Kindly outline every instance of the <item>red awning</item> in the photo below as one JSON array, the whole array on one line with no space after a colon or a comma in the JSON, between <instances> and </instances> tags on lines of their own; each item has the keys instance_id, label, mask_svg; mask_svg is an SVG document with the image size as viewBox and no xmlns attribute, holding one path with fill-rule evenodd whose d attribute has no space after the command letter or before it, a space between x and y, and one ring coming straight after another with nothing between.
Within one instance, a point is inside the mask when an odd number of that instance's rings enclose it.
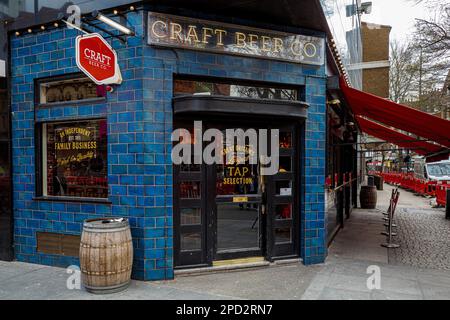
<instances>
[{"instance_id":1,"label":"red awning","mask_svg":"<svg viewBox=\"0 0 450 320\"><path fill-rule=\"evenodd\" d=\"M358 122L362 131L370 135L380 139L386 141L390 142L403 148L412 150L417 153L421 155L425 155L435 153L440 151L443 147L427 142L423 141L419 141L412 137L396 131L372 121L371 121L360 116L356 116L356 119Z\"/></svg>"},{"instance_id":2,"label":"red awning","mask_svg":"<svg viewBox=\"0 0 450 320\"><path fill-rule=\"evenodd\" d=\"M363 116L376 121L395 128L401 130L411 133L444 146L450 148L450 121L443 119L409 107L395 103L377 96L348 87L344 80L341 77L340 87L347 102L355 115Z\"/></svg>"}]
</instances>

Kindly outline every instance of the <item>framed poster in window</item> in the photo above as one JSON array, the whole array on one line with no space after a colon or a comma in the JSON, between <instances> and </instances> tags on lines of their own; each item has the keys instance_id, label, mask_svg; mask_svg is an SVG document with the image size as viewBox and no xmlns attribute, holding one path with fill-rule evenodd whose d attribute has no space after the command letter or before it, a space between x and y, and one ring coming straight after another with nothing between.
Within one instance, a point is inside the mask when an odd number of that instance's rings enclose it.
<instances>
[{"instance_id":1,"label":"framed poster in window","mask_svg":"<svg viewBox=\"0 0 450 320\"><path fill-rule=\"evenodd\" d=\"M108 198L107 159L107 127L105 119L47 123L42 124L41 134L42 156L42 196L53 197Z\"/></svg>"}]
</instances>

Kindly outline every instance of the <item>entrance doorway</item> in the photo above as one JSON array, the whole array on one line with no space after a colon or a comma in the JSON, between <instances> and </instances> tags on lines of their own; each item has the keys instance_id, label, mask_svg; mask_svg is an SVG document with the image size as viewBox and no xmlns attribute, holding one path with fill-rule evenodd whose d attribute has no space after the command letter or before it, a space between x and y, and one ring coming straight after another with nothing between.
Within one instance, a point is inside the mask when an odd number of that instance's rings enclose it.
<instances>
[{"instance_id":1,"label":"entrance doorway","mask_svg":"<svg viewBox=\"0 0 450 320\"><path fill-rule=\"evenodd\" d=\"M258 156L255 164L249 160L256 151L246 140L243 150L238 150L239 145L236 140L231 144L223 143L223 164L188 164L174 165L174 215L175 267L204 266L212 266L214 261L248 257L262 257L270 261L277 259L297 257L299 252L298 244L299 234L299 183L298 179L299 159L299 143L302 124L294 121L275 121L262 118L258 120L237 121L235 116L221 116L221 121L202 115L203 132L214 127L224 133L228 129L245 131L249 129L268 129L267 137L257 139L268 139L270 144L270 129L279 129L277 140L279 144L279 169L275 175L261 175L262 165ZM194 121L199 118L176 116L173 127L186 129L194 135ZM229 152L241 151L241 159L227 157ZM206 147L211 142L205 142L202 147ZM188 142L193 145L192 139Z\"/></svg>"}]
</instances>

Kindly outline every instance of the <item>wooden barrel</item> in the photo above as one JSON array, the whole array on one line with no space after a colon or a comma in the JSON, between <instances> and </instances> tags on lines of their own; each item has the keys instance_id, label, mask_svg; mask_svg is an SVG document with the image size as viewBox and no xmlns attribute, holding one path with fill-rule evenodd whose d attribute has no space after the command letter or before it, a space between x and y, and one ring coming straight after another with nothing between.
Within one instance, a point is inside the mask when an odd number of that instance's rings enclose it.
<instances>
[{"instance_id":1,"label":"wooden barrel","mask_svg":"<svg viewBox=\"0 0 450 320\"><path fill-rule=\"evenodd\" d=\"M119 292L127 288L130 282L133 257L133 250L131 234L128 220L124 219L103 218L99 219L91 219L84 222L80 248L80 266L83 283L87 291L98 294Z\"/></svg>"},{"instance_id":2,"label":"wooden barrel","mask_svg":"<svg viewBox=\"0 0 450 320\"><path fill-rule=\"evenodd\" d=\"M374 209L376 208L377 200L377 191L376 186L361 186L360 195L360 200L361 208L366 209Z\"/></svg>"},{"instance_id":3,"label":"wooden barrel","mask_svg":"<svg viewBox=\"0 0 450 320\"><path fill-rule=\"evenodd\" d=\"M377 190L383 190L383 183L384 185L383 177L381 176L375 175L374 178L374 185L376 186Z\"/></svg>"}]
</instances>

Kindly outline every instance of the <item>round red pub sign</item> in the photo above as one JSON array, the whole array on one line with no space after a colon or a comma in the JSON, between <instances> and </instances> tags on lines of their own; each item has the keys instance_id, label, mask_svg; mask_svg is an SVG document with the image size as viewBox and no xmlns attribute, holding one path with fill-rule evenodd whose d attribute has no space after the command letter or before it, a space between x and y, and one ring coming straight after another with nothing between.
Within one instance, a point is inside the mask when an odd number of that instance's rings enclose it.
<instances>
[{"instance_id":1,"label":"round red pub sign","mask_svg":"<svg viewBox=\"0 0 450 320\"><path fill-rule=\"evenodd\" d=\"M76 40L76 62L78 67L90 78L97 84L120 84L122 80L119 67L117 61L117 57L116 53L101 35L97 34L90 34L83 36L78 36Z\"/></svg>"}]
</instances>

